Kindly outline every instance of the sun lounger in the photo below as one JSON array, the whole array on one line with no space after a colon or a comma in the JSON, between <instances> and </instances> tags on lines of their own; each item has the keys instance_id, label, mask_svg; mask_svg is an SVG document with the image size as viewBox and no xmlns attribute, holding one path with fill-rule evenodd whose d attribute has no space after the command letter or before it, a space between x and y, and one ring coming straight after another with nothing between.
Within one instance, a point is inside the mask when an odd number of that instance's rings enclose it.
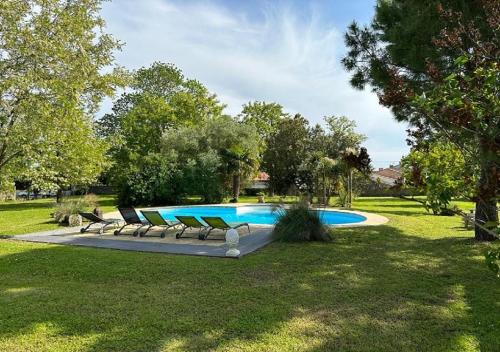
<instances>
[{"instance_id":1,"label":"sun lounger","mask_svg":"<svg viewBox=\"0 0 500 352\"><path fill-rule=\"evenodd\" d=\"M141 220L137 213L135 209L131 207L119 207L118 209L124 220L125 224L118 230L113 231L115 236L120 235L123 229L128 226L135 226L136 228L133 235L137 236L140 229L144 226L149 225L149 222Z\"/></svg>"},{"instance_id":2,"label":"sun lounger","mask_svg":"<svg viewBox=\"0 0 500 352\"><path fill-rule=\"evenodd\" d=\"M119 219L104 219L90 212L79 212L79 215L90 222L86 227L82 227L80 230L81 234L89 230L92 225L99 225L98 233L102 235L106 227L110 226L111 225L119 225L119 224L121 220Z\"/></svg>"},{"instance_id":3,"label":"sun lounger","mask_svg":"<svg viewBox=\"0 0 500 352\"><path fill-rule=\"evenodd\" d=\"M158 211L152 211L148 210L140 211L149 223L149 225L145 231L140 230L138 233L139 237L145 236L150 229L154 227L161 227L165 229L161 233L159 237L164 238L168 229L172 227L178 226L180 224L177 222L170 222L164 219Z\"/></svg>"},{"instance_id":4,"label":"sun lounger","mask_svg":"<svg viewBox=\"0 0 500 352\"><path fill-rule=\"evenodd\" d=\"M248 229L249 234L250 232L250 228L248 223L243 223L233 226L232 226L228 224L220 217L204 217L202 216L203 221L205 221L210 227L207 233L201 238L199 239L206 240L212 230L217 229L223 230L225 234L226 231L230 229L236 229L240 227L246 226Z\"/></svg>"},{"instance_id":5,"label":"sun lounger","mask_svg":"<svg viewBox=\"0 0 500 352\"><path fill-rule=\"evenodd\" d=\"M176 234L177 239L181 238L187 228L199 228L199 232L198 236L201 240L203 236L203 231L208 229L208 226L202 223L197 219L193 216L175 216L183 226L182 231Z\"/></svg>"}]
</instances>

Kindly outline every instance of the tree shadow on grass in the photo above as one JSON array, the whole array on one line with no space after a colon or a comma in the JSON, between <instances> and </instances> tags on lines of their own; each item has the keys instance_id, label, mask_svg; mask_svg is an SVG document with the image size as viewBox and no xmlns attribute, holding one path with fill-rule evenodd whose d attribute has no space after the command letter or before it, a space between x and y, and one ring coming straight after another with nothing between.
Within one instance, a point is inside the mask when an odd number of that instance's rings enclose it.
<instances>
[{"instance_id":1,"label":"tree shadow on grass","mask_svg":"<svg viewBox=\"0 0 500 352\"><path fill-rule=\"evenodd\" d=\"M353 210L364 211L369 213L384 214L398 215L407 216L421 216L430 215L425 210L421 211L407 210L402 210L402 207L394 207L394 209L385 209L381 208L371 209L364 207L356 207L356 206L351 209Z\"/></svg>"},{"instance_id":2,"label":"tree shadow on grass","mask_svg":"<svg viewBox=\"0 0 500 352\"><path fill-rule=\"evenodd\" d=\"M55 204L55 200L54 202L28 202L18 201L16 202L8 202L0 203L0 212L3 211L20 211L34 209L48 209L52 208Z\"/></svg>"},{"instance_id":3,"label":"tree shadow on grass","mask_svg":"<svg viewBox=\"0 0 500 352\"><path fill-rule=\"evenodd\" d=\"M368 212L372 212L378 214L387 214L405 216L424 216L429 214L415 211L395 210L388 210L386 211L377 209L376 211L367 211ZM357 210L361 210L362 209L355 209ZM365 211L367 210L362 210L364 211Z\"/></svg>"},{"instance_id":4,"label":"tree shadow on grass","mask_svg":"<svg viewBox=\"0 0 500 352\"><path fill-rule=\"evenodd\" d=\"M0 331L0 348L2 340L16 340L42 326L52 327L56 335L77 344L80 337L94 336L85 349L92 351L112 350L123 351L174 349L187 350L233 349L250 345L256 350L321 350L392 351L413 350L462 351L471 343L485 351L493 351L500 338L495 332L499 329L498 299L500 292L497 282L480 258L484 246L463 238L430 239L407 235L393 226L381 226L334 230L334 242L298 244L276 243L240 260L232 260L138 253L57 246L38 246L0 256ZM41 333L32 343L42 344L51 342Z\"/></svg>"},{"instance_id":5,"label":"tree shadow on grass","mask_svg":"<svg viewBox=\"0 0 500 352\"><path fill-rule=\"evenodd\" d=\"M98 205L101 207L112 207L117 205L117 199L115 198L103 198L98 200Z\"/></svg>"},{"instance_id":6,"label":"tree shadow on grass","mask_svg":"<svg viewBox=\"0 0 500 352\"><path fill-rule=\"evenodd\" d=\"M390 204L384 204L384 201L382 204L375 203L377 207L396 208L400 208L402 207L407 208L420 209L425 211L424 205L416 203L410 203L409 200L407 205L406 203L402 204L394 203L394 199L390 199L391 202L385 202ZM374 199L374 203L376 202Z\"/></svg>"}]
</instances>

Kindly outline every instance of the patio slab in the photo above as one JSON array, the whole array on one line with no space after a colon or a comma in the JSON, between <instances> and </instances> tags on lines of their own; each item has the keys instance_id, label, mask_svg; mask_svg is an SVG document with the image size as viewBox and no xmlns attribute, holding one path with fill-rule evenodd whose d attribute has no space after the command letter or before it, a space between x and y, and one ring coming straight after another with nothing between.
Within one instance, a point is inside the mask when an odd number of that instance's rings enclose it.
<instances>
[{"instance_id":1,"label":"patio slab","mask_svg":"<svg viewBox=\"0 0 500 352\"><path fill-rule=\"evenodd\" d=\"M178 231L170 231L164 239L157 237L150 236L141 238L128 235L113 236L112 231L107 232L101 236L92 232L83 234L79 232L80 227L74 227L48 231L14 236L13 239L22 241L81 246L134 251L191 255L217 257L226 257L225 255L227 248L222 234L215 233L212 240L208 239L203 241L197 239L197 232L192 232L193 238L187 238L175 239L175 233ZM250 234L246 234L241 231L240 242L238 248L240 252L239 258L250 253L272 242L272 227L259 227L255 226L252 230Z\"/></svg>"}]
</instances>

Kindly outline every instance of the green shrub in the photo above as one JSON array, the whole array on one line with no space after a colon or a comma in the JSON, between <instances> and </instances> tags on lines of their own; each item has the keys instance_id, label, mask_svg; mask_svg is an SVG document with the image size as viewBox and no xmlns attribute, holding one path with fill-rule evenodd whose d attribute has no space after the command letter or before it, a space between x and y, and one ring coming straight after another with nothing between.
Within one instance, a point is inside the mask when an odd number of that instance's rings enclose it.
<instances>
[{"instance_id":1,"label":"green shrub","mask_svg":"<svg viewBox=\"0 0 500 352\"><path fill-rule=\"evenodd\" d=\"M275 226L273 233L276 237L285 241L330 241L331 238L326 227L322 222L318 211L310 210L306 203L302 202L298 202L287 209L283 208L277 208L278 216L278 220Z\"/></svg>"},{"instance_id":2,"label":"green shrub","mask_svg":"<svg viewBox=\"0 0 500 352\"><path fill-rule=\"evenodd\" d=\"M118 185L119 190L118 201L119 205L152 205L179 204L185 193L181 182L181 174L175 159L170 158L156 154L152 154L140 158L136 163L135 168L123 171L122 176Z\"/></svg>"},{"instance_id":3,"label":"green shrub","mask_svg":"<svg viewBox=\"0 0 500 352\"><path fill-rule=\"evenodd\" d=\"M90 208L94 209L94 208L98 207L98 198L95 194L89 193L84 196L82 200L83 204Z\"/></svg>"},{"instance_id":4,"label":"green shrub","mask_svg":"<svg viewBox=\"0 0 500 352\"><path fill-rule=\"evenodd\" d=\"M55 220L59 223L64 223L68 221L69 216L74 214L78 214L78 212L85 211L87 207L81 200L68 200L60 203L56 205L56 209L54 215Z\"/></svg>"},{"instance_id":5,"label":"green shrub","mask_svg":"<svg viewBox=\"0 0 500 352\"><path fill-rule=\"evenodd\" d=\"M190 178L185 178L185 188L188 194L197 194L201 196L203 203L221 203L228 194L229 187L224 183L224 179L219 171L222 167L221 160L215 151L211 150L203 153L199 153L197 160L193 160L191 168L184 174L189 174Z\"/></svg>"},{"instance_id":6,"label":"green shrub","mask_svg":"<svg viewBox=\"0 0 500 352\"><path fill-rule=\"evenodd\" d=\"M81 198L75 199L70 199L64 200L60 203L56 205L56 209L53 216L58 223L66 223L70 215L74 215L79 213L85 211L93 209L98 205L96 195L90 194Z\"/></svg>"},{"instance_id":7,"label":"green shrub","mask_svg":"<svg viewBox=\"0 0 500 352\"><path fill-rule=\"evenodd\" d=\"M134 168L123 172L122 176L117 185L119 189L118 200L119 205L172 205L181 204L184 198L190 195L200 195L203 203L218 203L222 202L227 193L224 181L221 177L219 170L221 166L220 160L215 151L210 150L199 154L196 159L191 159L180 162L175 154L150 154L138 160Z\"/></svg>"}]
</instances>

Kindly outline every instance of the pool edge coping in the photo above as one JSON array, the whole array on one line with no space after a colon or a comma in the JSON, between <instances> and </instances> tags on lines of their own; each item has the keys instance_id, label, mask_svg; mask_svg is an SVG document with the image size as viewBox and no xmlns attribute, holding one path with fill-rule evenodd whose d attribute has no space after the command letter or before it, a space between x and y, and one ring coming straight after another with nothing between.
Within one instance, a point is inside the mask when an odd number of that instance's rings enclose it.
<instances>
[{"instance_id":1,"label":"pool edge coping","mask_svg":"<svg viewBox=\"0 0 500 352\"><path fill-rule=\"evenodd\" d=\"M378 226L389 222L389 219L378 214L354 210L341 209L332 207L324 207L322 208L313 208L314 210L318 210L336 212L341 212L363 216L366 220L359 222L353 223L335 224L325 225L333 228L342 227ZM235 208L245 206L271 206L277 203L220 203L218 204L207 204L185 205L164 206L148 207L134 208L137 210L156 210L166 208L182 208L211 206L212 207L224 207ZM108 212L104 214L105 218L119 217L121 213L117 210L112 212ZM252 225L267 227L274 227L274 225L268 224L254 224ZM284 204L285 208L291 206L288 204Z\"/></svg>"}]
</instances>

